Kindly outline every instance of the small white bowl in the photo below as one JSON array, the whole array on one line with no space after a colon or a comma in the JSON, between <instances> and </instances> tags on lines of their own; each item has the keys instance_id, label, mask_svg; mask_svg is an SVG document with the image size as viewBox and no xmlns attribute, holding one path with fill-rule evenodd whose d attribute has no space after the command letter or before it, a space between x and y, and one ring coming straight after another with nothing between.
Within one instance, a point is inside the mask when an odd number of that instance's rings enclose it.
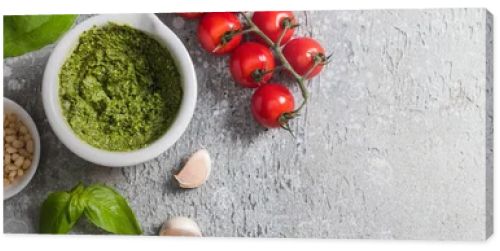
<instances>
[{"instance_id":1,"label":"small white bowl","mask_svg":"<svg viewBox=\"0 0 500 251\"><path fill-rule=\"evenodd\" d=\"M34 144L34 151L31 166L25 171L24 175L17 179L12 183L7 186L4 186L3 194L4 200L6 200L15 195L24 189L29 183L33 177L37 169L39 163L40 155L40 138L35 124L33 120L27 112L23 108L10 99L3 97L4 114L11 113L16 114L18 118L28 129L32 137Z\"/></svg>"},{"instance_id":2,"label":"small white bowl","mask_svg":"<svg viewBox=\"0 0 500 251\"><path fill-rule=\"evenodd\" d=\"M64 145L77 155L86 160L103 166L120 167L133 165L147 161L156 157L165 151L179 139L188 126L194 112L197 95L197 82L193 63L187 50L179 38L153 14L107 14L93 17L79 24L63 36L50 56L44 73L42 89L42 96L45 113L53 130ZM165 134L147 147L132 151L124 152L116 152L108 151L91 146L77 136L67 122L63 115L58 93L59 83L59 75L61 67L77 45L79 37L83 32L96 26L102 26L110 22L127 25L144 32L156 39L168 49L174 59L181 76L183 95L180 108L175 119Z\"/></svg>"}]
</instances>

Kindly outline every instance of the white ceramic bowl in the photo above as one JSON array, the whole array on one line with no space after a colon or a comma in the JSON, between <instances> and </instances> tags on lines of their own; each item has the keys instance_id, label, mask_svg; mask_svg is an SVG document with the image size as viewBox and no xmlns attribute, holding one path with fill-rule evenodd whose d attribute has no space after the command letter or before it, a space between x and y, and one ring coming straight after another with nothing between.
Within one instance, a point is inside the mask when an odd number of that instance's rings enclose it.
<instances>
[{"instance_id":1,"label":"white ceramic bowl","mask_svg":"<svg viewBox=\"0 0 500 251\"><path fill-rule=\"evenodd\" d=\"M99 165L117 167L128 166L144 162L153 158L165 151L177 141L186 129L192 117L195 107L197 95L197 82L193 64L189 54L180 39L153 14L110 14L96 16L84 21L76 26L62 37L49 58L43 78L42 95L45 112L52 129L65 146L82 158ZM77 44L81 33L96 26L101 26L110 22L127 25L144 32L156 39L168 49L174 59L181 76L183 95L181 105L175 120L165 134L147 147L127 152L112 152L96 148L81 140L73 131L63 116L58 94L60 69Z\"/></svg>"},{"instance_id":2,"label":"white ceramic bowl","mask_svg":"<svg viewBox=\"0 0 500 251\"><path fill-rule=\"evenodd\" d=\"M34 150L32 162L31 166L25 171L24 175L17 179L12 183L4 187L3 196L5 200L15 195L24 189L29 183L33 177L37 169L40 157L40 138L36 126L34 122L30 116L23 108L13 101L9 99L4 97L3 102L4 110L4 114L11 113L16 114L18 118L29 130L33 140L34 144Z\"/></svg>"}]
</instances>

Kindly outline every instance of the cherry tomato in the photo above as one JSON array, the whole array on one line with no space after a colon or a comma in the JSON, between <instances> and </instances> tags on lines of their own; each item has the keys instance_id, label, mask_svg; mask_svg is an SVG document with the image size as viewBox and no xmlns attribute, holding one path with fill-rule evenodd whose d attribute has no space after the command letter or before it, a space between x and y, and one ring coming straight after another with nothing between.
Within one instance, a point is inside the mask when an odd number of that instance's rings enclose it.
<instances>
[{"instance_id":1,"label":"cherry tomato","mask_svg":"<svg viewBox=\"0 0 500 251\"><path fill-rule=\"evenodd\" d=\"M280 121L280 119L284 113L291 112L294 110L294 97L287 87L283 85L274 83L270 84L261 85L254 93L251 100L251 109L253 116L258 123L267 128L277 128L282 126L288 121Z\"/></svg>"},{"instance_id":2,"label":"cherry tomato","mask_svg":"<svg viewBox=\"0 0 500 251\"><path fill-rule=\"evenodd\" d=\"M292 11L266 11L264 12L255 12L253 15L252 20L261 30L265 34L274 42L277 42L284 29L287 21L289 26L291 26L286 32L282 39L281 44L285 44L292 36L294 32L294 27L297 23L296 19ZM263 40L255 35L255 36L259 42L263 42Z\"/></svg>"},{"instance_id":3,"label":"cherry tomato","mask_svg":"<svg viewBox=\"0 0 500 251\"><path fill-rule=\"evenodd\" d=\"M274 57L271 50L267 47L259 43L253 42L246 42L239 46L232 52L229 65L231 73L235 82L246 88L255 88L264 83L268 82L272 75L275 65Z\"/></svg>"},{"instance_id":4,"label":"cherry tomato","mask_svg":"<svg viewBox=\"0 0 500 251\"><path fill-rule=\"evenodd\" d=\"M286 44L283 50L283 54L288 61L292 67L299 75L303 76L307 74L305 77L309 79L315 76L322 70L323 66L326 61L325 52L321 45L315 40L311 38L307 38L297 38L292 40ZM315 66L313 65L318 64Z\"/></svg>"},{"instance_id":5,"label":"cherry tomato","mask_svg":"<svg viewBox=\"0 0 500 251\"><path fill-rule=\"evenodd\" d=\"M185 19L191 20L193 19L197 19L201 17L204 13L202 12L185 12L181 13L177 13L177 14Z\"/></svg>"},{"instance_id":6,"label":"cherry tomato","mask_svg":"<svg viewBox=\"0 0 500 251\"><path fill-rule=\"evenodd\" d=\"M241 23L236 14L227 12L219 12L217 13L207 13L203 15L198 26L197 35L202 47L207 51L219 55L221 55L229 52L236 48L240 43L242 39L242 34L238 33L242 28Z\"/></svg>"}]
</instances>

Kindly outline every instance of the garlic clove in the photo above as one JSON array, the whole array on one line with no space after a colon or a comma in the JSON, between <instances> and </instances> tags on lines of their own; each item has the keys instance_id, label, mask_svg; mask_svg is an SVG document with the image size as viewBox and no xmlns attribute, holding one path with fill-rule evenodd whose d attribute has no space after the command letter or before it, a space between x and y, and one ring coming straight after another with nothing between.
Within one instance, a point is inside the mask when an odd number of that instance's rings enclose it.
<instances>
[{"instance_id":1,"label":"garlic clove","mask_svg":"<svg viewBox=\"0 0 500 251\"><path fill-rule=\"evenodd\" d=\"M185 217L174 217L165 222L162 227L159 234L161 236L179 236L198 237L202 237L201 231L198 226L197 223L190 219Z\"/></svg>"},{"instance_id":2,"label":"garlic clove","mask_svg":"<svg viewBox=\"0 0 500 251\"><path fill-rule=\"evenodd\" d=\"M205 149L201 149L192 155L178 174L173 177L178 181L181 188L196 188L202 185L208 178L210 174L211 168L211 160L208 151Z\"/></svg>"}]
</instances>

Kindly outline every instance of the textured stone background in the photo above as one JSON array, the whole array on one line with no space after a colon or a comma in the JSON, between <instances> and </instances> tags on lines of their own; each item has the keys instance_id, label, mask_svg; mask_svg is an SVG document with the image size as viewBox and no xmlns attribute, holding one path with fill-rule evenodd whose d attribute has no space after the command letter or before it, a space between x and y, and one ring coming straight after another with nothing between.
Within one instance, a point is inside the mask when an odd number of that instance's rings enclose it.
<instances>
[{"instance_id":1,"label":"textured stone background","mask_svg":"<svg viewBox=\"0 0 500 251\"><path fill-rule=\"evenodd\" d=\"M25 107L35 120L41 134L42 156L39 168L32 182L23 192L4 202L4 233L36 233L40 205L50 191L69 189L81 180L86 183L101 182L114 186L129 200L147 234L156 235L163 220L175 215L189 216L197 221L205 236L419 239L451 239L472 240L484 239L492 233L492 67L492 17L483 9L438 10L323 11L296 13L304 24L299 33L314 35L334 56L333 63L311 83L312 99L304 115L293 124L297 139L280 130L265 131L252 120L249 110L250 91L235 87L227 69L227 58L210 56L201 50L195 37L195 22L188 23L172 14L159 14L160 18L179 35L190 52L196 67L199 84L199 97L194 117L185 134L171 149L150 162L122 169L97 166L80 159L65 148L52 132L44 114L40 93L43 71L53 45L24 56L4 60L4 94ZM182 160L200 147L205 147L211 152L214 167L210 179L203 187L193 190L178 190L170 175L177 170ZM82 220L74 229L74 233L88 234L101 232ZM298 97L299 90L289 81Z\"/></svg>"}]
</instances>

